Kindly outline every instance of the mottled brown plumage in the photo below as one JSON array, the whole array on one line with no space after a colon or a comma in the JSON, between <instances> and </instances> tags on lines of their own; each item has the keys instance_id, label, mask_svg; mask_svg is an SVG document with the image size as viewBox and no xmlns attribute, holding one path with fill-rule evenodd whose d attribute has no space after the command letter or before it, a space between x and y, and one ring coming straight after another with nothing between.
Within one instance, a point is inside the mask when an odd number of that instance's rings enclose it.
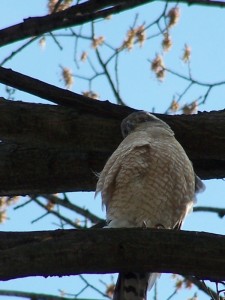
<instances>
[{"instance_id":1,"label":"mottled brown plumage","mask_svg":"<svg viewBox=\"0 0 225 300\"><path fill-rule=\"evenodd\" d=\"M195 198L195 193L201 189L203 185L199 178L195 174L192 165L184 150L175 138L173 132L165 122L146 112L142 111L131 114L122 121L121 128L124 139L109 159L100 175L97 185L96 192L101 192L103 203L106 207L107 222L109 227L139 227L143 226L155 228L160 227L169 229L180 228L185 217L192 208ZM126 273L119 276L114 296L114 300L139 300L146 299L147 282L149 277L152 285L156 278L155 274Z\"/></svg>"}]
</instances>

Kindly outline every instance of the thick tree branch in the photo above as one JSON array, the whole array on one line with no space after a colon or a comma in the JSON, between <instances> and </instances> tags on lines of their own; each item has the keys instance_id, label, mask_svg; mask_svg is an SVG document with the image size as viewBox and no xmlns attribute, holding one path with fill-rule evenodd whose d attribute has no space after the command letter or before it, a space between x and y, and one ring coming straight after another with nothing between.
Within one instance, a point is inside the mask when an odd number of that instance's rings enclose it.
<instances>
[{"instance_id":1,"label":"thick tree branch","mask_svg":"<svg viewBox=\"0 0 225 300\"><path fill-rule=\"evenodd\" d=\"M38 36L50 31L52 31L63 28L80 25L100 18L104 18L112 14L116 14L126 10L134 8L154 1L155 0L131 0L127 1L121 0L106 0L102 1L90 0L80 4L71 7L63 11L58 12L53 14L40 17L33 17L25 19L22 23L17 24L4 29L0 30L0 46L6 45L29 37ZM220 8L225 7L224 1L190 0L192 1L184 0L178 1L185 3L189 5L196 5L215 6Z\"/></svg>"},{"instance_id":2,"label":"thick tree branch","mask_svg":"<svg viewBox=\"0 0 225 300\"><path fill-rule=\"evenodd\" d=\"M62 296L63 297L58 296L45 294L39 293L27 292L11 290L0 290L0 296L7 296L25 298L32 300L69 300L73 299L71 297L69 298ZM75 298L77 299L75 300L85 300L83 299ZM86 300L88 300L87 298Z\"/></svg>"},{"instance_id":3,"label":"thick tree branch","mask_svg":"<svg viewBox=\"0 0 225 300\"><path fill-rule=\"evenodd\" d=\"M169 273L171 272L186 275L194 275L201 279L208 279L218 281L225 280L225 237L220 235L196 232L142 229L112 229L62 230L43 232L0 232L0 253L1 257L0 264L0 280L6 280L30 276L54 276L73 275L83 273L107 273L131 271L149 271ZM114 255L107 255L112 252Z\"/></svg>"},{"instance_id":4,"label":"thick tree branch","mask_svg":"<svg viewBox=\"0 0 225 300\"><path fill-rule=\"evenodd\" d=\"M0 30L0 46L1 46L27 38L35 36L38 36L47 32L63 28L80 25L100 18L104 18L112 14L118 13L144 4L154 0L135 0L129 1L119 0L106 0L102 1L90 0L80 4L71 7L63 11L40 17L34 17L25 19L22 23L17 24L4 29Z\"/></svg>"},{"instance_id":5,"label":"thick tree branch","mask_svg":"<svg viewBox=\"0 0 225 300\"><path fill-rule=\"evenodd\" d=\"M46 99L54 103L65 106L72 107L77 109L81 112L83 111L91 113L97 113L106 116L112 117L112 115L117 118L121 120L121 116L128 114L134 110L125 106L119 110L117 114L117 105L111 104L106 101L102 102L94 101L91 98L77 94L65 89L63 89L33 78L12 70L0 67L0 82L4 84L15 88L31 94L41 98Z\"/></svg>"},{"instance_id":6,"label":"thick tree branch","mask_svg":"<svg viewBox=\"0 0 225 300\"><path fill-rule=\"evenodd\" d=\"M101 171L107 159L121 141L120 124L121 120L135 110L131 108L112 104L107 101L95 101L91 99L51 85L10 70L0 68L0 82L4 83L65 106L22 103L23 102L0 101L0 138L3 142L0 146L0 195L37 194L84 190L89 191L94 190L97 178L93 173ZM187 152L194 165L196 172L202 179L219 178L225 177L225 153L224 149L225 141L224 133L225 129L225 111L220 111L188 116L176 116L158 115L172 127L176 136Z\"/></svg>"}]
</instances>

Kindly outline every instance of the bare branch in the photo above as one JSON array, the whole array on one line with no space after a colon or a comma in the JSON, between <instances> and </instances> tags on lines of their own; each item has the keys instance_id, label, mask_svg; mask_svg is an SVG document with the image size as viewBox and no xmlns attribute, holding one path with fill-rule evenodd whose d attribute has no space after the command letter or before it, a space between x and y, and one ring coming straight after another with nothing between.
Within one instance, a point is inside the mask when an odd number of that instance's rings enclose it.
<instances>
[{"instance_id":1,"label":"bare branch","mask_svg":"<svg viewBox=\"0 0 225 300\"><path fill-rule=\"evenodd\" d=\"M92 223L96 223L104 221L104 220L91 213L89 210L82 208L70 202L68 198L66 197L64 200L54 195L39 195L45 198L49 201L53 203L55 203L59 205L67 208L81 215L92 222Z\"/></svg>"},{"instance_id":2,"label":"bare branch","mask_svg":"<svg viewBox=\"0 0 225 300\"><path fill-rule=\"evenodd\" d=\"M198 207L194 207L193 211L196 212L210 212L218 214L219 217L222 218L225 216L225 209L223 208L212 207L196 206Z\"/></svg>"},{"instance_id":3,"label":"bare branch","mask_svg":"<svg viewBox=\"0 0 225 300\"><path fill-rule=\"evenodd\" d=\"M109 15L121 12L125 10L133 8L144 4L152 1L147 0L143 0L123 1L125 0L118 1L106 0L103 2L93 0L89 0L84 3L79 4L71 7L63 11L58 12L53 14L41 17L34 17L25 19L22 23L17 24L4 29L0 30L0 46L6 45L23 39L35 36L39 36L47 32L59 29L83 24L87 22L101 18L107 17Z\"/></svg>"},{"instance_id":4,"label":"bare branch","mask_svg":"<svg viewBox=\"0 0 225 300\"><path fill-rule=\"evenodd\" d=\"M0 61L0 66L2 66L7 62L12 59L12 58L23 50L39 38L37 37L33 37L35 38L32 38L28 41L26 42L21 46L17 49L13 51L10 55L3 59L1 63Z\"/></svg>"},{"instance_id":5,"label":"bare branch","mask_svg":"<svg viewBox=\"0 0 225 300\"><path fill-rule=\"evenodd\" d=\"M192 5L202 5L211 7L215 7L224 8L225 6L225 2L223 1L216 1L212 0L214 1L208 0L179 0L179 2L184 3L191 6ZM176 0L175 2L177 2Z\"/></svg>"},{"instance_id":6,"label":"bare branch","mask_svg":"<svg viewBox=\"0 0 225 300\"><path fill-rule=\"evenodd\" d=\"M92 99L72 92L46 83L42 81L33 78L14 71L13 70L0 67L0 82L7 85L34 95L48 100L54 103L61 105L73 107L77 107L77 104L87 108L87 106L92 107L93 111L98 108L94 102L97 102ZM104 114L107 114L107 109L109 109L109 105L103 102L99 102L97 103L105 107ZM118 106L112 104L112 109ZM129 111L129 109L124 108L125 111Z\"/></svg>"},{"instance_id":7,"label":"bare branch","mask_svg":"<svg viewBox=\"0 0 225 300\"><path fill-rule=\"evenodd\" d=\"M119 94L118 89L117 91L110 75L108 71L107 66L103 61L101 57L100 53L98 49L96 49L96 53L99 63L102 67L104 71L104 73L111 87L115 97L117 99L117 103L121 105L125 105L125 104Z\"/></svg>"},{"instance_id":8,"label":"bare branch","mask_svg":"<svg viewBox=\"0 0 225 300\"><path fill-rule=\"evenodd\" d=\"M224 297L217 296L219 295L213 290L207 286L204 282L204 281L198 279L198 278L191 276L184 276L184 278L190 281L196 286L198 287L198 289L204 292L211 297L213 298L211 299L220 300L224 300Z\"/></svg>"},{"instance_id":9,"label":"bare branch","mask_svg":"<svg viewBox=\"0 0 225 300\"><path fill-rule=\"evenodd\" d=\"M63 11L57 12L50 15L39 17L34 17L25 19L22 23L0 30L0 46L6 45L23 39L35 36L39 36L47 32L63 28L80 25L100 18L104 18L112 14L116 14L126 10L134 8L141 5L153 2L153 0L134 0L130 1L118 0L108 0L100 1L90 0L85 2L71 7ZM225 1L190 0L192 1L182 0L178 2L182 2L190 5L197 5L216 6L221 8L225 6Z\"/></svg>"},{"instance_id":10,"label":"bare branch","mask_svg":"<svg viewBox=\"0 0 225 300\"><path fill-rule=\"evenodd\" d=\"M195 85L202 87L205 91L197 100L196 98L196 102L198 102L198 105L205 104L206 101L211 91L215 88L220 86L225 85L225 80L223 80L215 82L204 82L200 80L193 78L189 70L189 75L186 75L173 70L162 65L160 67L160 71L167 72L183 80L188 82L188 85L178 97L176 100L176 103L180 102L189 90ZM188 106L185 104L184 106L179 109L176 110L184 111L185 106ZM153 70L156 75L157 77L159 73L157 70ZM166 110L165 114L169 112L171 108L171 106ZM155 61L148 60L153 66L154 62ZM157 78L160 79L160 78L161 77Z\"/></svg>"},{"instance_id":11,"label":"bare branch","mask_svg":"<svg viewBox=\"0 0 225 300\"><path fill-rule=\"evenodd\" d=\"M89 283L84 277L85 276L80 275L79 276L86 285L88 287L90 287L94 290L100 294L105 297L109 298L111 297L109 297L104 293L102 292L94 286Z\"/></svg>"},{"instance_id":12,"label":"bare branch","mask_svg":"<svg viewBox=\"0 0 225 300\"><path fill-rule=\"evenodd\" d=\"M51 300L71 300L71 298L67 298L63 296L63 297L52 295L38 293L26 292L11 290L0 290L0 295L9 296L19 297L24 298L32 299ZM81 299L76 299L79 300L83 300Z\"/></svg>"},{"instance_id":13,"label":"bare branch","mask_svg":"<svg viewBox=\"0 0 225 300\"><path fill-rule=\"evenodd\" d=\"M69 218L66 217L54 210L51 210L39 200L35 196L31 196L32 200L41 207L47 211L47 214L51 214L55 216L66 223L67 224L68 224L75 228L83 228L77 224L69 219Z\"/></svg>"},{"instance_id":14,"label":"bare branch","mask_svg":"<svg viewBox=\"0 0 225 300\"><path fill-rule=\"evenodd\" d=\"M37 232L0 232L0 253L1 257L0 266L0 280L6 280L17 278L31 276L54 276L73 275L83 273L105 273L124 272L131 271L129 266L132 266L132 271L139 272L144 272L148 271L152 272L175 273L193 275L201 279L209 279L215 281L220 281L225 279L224 259L225 255L225 236L205 233L183 231L161 230L136 228L132 229L125 229L98 229L64 230ZM114 255L107 255L112 252Z\"/></svg>"}]
</instances>

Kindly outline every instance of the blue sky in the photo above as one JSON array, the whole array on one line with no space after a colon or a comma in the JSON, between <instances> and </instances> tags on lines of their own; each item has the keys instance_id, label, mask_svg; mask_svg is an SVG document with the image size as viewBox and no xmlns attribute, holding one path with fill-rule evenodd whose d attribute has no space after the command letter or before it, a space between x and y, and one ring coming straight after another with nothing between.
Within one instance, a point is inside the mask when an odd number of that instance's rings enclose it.
<instances>
[{"instance_id":1,"label":"blue sky","mask_svg":"<svg viewBox=\"0 0 225 300\"><path fill-rule=\"evenodd\" d=\"M187 66L180 60L185 43L191 46L192 50L191 69L194 78L202 82L214 82L225 81L225 26L224 9L181 5L181 17L179 22L171 31L173 42L172 50L163 56L167 67L180 73L187 74ZM161 51L161 37L150 40L141 49L136 45L132 51L121 54L120 59L119 72L121 95L126 104L137 109L142 109L162 113L166 111L173 97L182 92L188 83L168 74L162 83L157 80L150 69L150 65L147 60L154 58L155 54ZM46 46L44 50L35 42L8 62L4 66L63 88L63 83L60 79L60 65L71 68L75 76L75 81L72 90L79 93L88 89L87 82L76 77L79 73L85 76L92 74L87 64L79 63L79 70L74 62L74 39L60 38L60 42L63 47L63 52L59 49L51 37L46 39ZM96 36L103 35L108 43L116 47L120 45L134 19L135 13L139 14L137 25L141 25L144 21L149 22L161 13L163 2L155 2L150 5L141 7L112 17L109 21L99 21L96 25ZM0 289L10 289L58 294L58 288L74 294L79 288L80 282L75 276L60 278L29 278L4 282L0 282ZM42 211L37 209L35 205L31 204L14 212L11 208L8 214L10 219L0 226L0 230L7 231L44 230L57 229L56 220L52 217L47 217L32 225L29 222L41 215ZM14 0L1 0L1 8L0 29L16 23L27 17L47 14L46 1ZM221 234L225 234L225 219L219 219L216 215L201 213L194 213L188 217L184 226L185 230L207 231ZM224 180L212 180L205 182L207 190L198 196L198 205L223 207L225 195ZM94 200L93 193L69 193L73 202L90 209L103 218L105 213L101 209L101 202L99 197ZM198 108L202 111L225 109L225 85L212 90L204 106ZM93 83L93 90L99 93L102 100L115 101L107 82L100 77ZM165 299L173 290L173 284L170 280L170 275L163 275L158 284L159 299ZM16 91L15 100L43 103L49 103L44 100L22 92ZM203 89L196 85L182 100L189 103L196 99L203 93ZM26 41L23 41L3 47L0 52L0 62L12 52ZM94 60L94 52L88 40L78 44L78 57L85 49ZM99 278L106 282L110 281L110 275L102 275L98 276L88 275L92 283L102 288ZM195 289L182 292L182 299L192 298ZM97 294L87 291L81 297L102 298ZM84 25L83 34L90 34L89 25ZM4 86L0 85L1 96L5 95ZM199 292L199 299L210 299ZM180 299L180 293L172 299ZM152 299L153 293L151 292L148 299ZM148 34L154 34L154 29ZM108 55L104 51L103 56Z\"/></svg>"}]
</instances>

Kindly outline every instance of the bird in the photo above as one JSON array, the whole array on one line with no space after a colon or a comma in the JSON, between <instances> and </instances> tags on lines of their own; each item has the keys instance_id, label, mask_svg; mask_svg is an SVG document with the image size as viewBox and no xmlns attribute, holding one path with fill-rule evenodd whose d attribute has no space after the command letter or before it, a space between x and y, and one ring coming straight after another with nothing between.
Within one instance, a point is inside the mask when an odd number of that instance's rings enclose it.
<instances>
[{"instance_id":1,"label":"bird","mask_svg":"<svg viewBox=\"0 0 225 300\"><path fill-rule=\"evenodd\" d=\"M173 229L180 229L187 214L191 211L196 199L196 193L205 190L204 184L194 171L193 166L185 151L181 145L176 139L172 130L168 124L154 115L146 111L136 111L127 116L121 123L121 129L123 140L108 160L99 176L96 188L96 194L101 193L102 203L106 208L106 220L108 228L126 228L139 227ZM143 272L144 273L132 272L132 268L129 272L119 274L115 288L113 300L147 300L147 289L152 287L159 276L157 273Z\"/></svg>"}]
</instances>

